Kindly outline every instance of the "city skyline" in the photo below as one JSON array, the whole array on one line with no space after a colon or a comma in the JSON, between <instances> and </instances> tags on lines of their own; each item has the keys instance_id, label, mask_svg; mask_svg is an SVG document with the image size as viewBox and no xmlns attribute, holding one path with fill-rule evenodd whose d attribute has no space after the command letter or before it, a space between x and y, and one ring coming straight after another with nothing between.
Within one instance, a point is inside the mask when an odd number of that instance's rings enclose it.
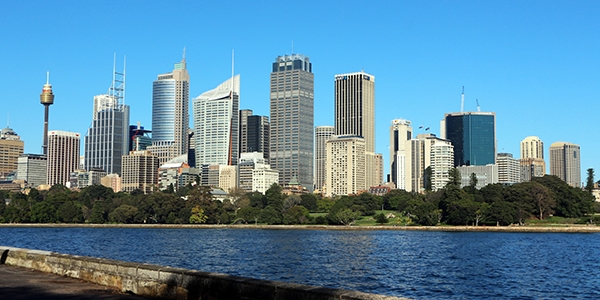
<instances>
[{"instance_id":1,"label":"city skyline","mask_svg":"<svg viewBox=\"0 0 600 300\"><path fill-rule=\"evenodd\" d=\"M592 154L600 142L586 137L598 110L593 104L598 98L598 70L600 62L594 52L600 44L594 25L600 6L593 2L565 3L549 1L544 4L509 2L501 3L465 2L451 5L445 2L430 4L414 3L376 4L367 12L349 9L311 23L302 31L284 34L288 20L272 20L239 26L272 14L267 5L251 5L210 4L202 9L210 12L228 9L235 20L228 24L217 23L211 16L200 22L190 17L201 9L192 2L181 17L190 21L187 27L173 33L150 21L154 17L179 15L181 10L149 3L144 14L130 15L123 12L139 10L136 2L120 4L115 14L120 18L131 17L125 24L106 20L92 25L81 14L92 4L59 2L49 7L8 3L6 17L0 21L3 43L18 45L0 50L9 60L3 62L0 123L6 123L10 113L10 126L25 143L25 153L41 153L43 108L39 103L39 96L48 70L55 98L50 114L49 129L84 133L89 126L89 99L106 88L106 76L112 75L113 53L127 56L127 94L124 102L131 107L131 125L139 121L144 128L152 129L151 116L152 83L156 75L171 72L173 60L180 57L184 46L190 74L190 99L217 85L230 75L230 49L236 49L236 72L244 76L240 109L251 109L258 115L269 116L269 65L274 57L293 53L307 54L315 64L315 126L334 125L332 77L336 74L364 71L378 77L375 105L376 153L384 153L385 174L389 173L388 127L391 120L402 118L412 120L416 137L420 124L440 137L439 121L445 113L460 112L460 87L465 86L465 111L476 111L476 98L482 110L496 113L497 151L510 153L520 159L520 141L529 136L537 136L546 143L544 151L547 157L550 144L560 140L581 145L581 171L600 168L600 159ZM323 17L331 13L337 5L309 3L300 12ZM107 43L98 43L98 39L121 27L124 33ZM114 3L94 3L95 10L114 9ZM344 21L361 18L372 26L361 27ZM352 37L381 30L358 44ZM52 41L46 48L32 47L40 40ZM43 18L45 25L41 31L39 17L50 13L53 18ZM199 36L194 33L201 25L209 28ZM298 15L289 17L293 22L302 20ZM339 24L351 28L342 31ZM203 47L209 41L213 47Z\"/></svg>"}]
</instances>

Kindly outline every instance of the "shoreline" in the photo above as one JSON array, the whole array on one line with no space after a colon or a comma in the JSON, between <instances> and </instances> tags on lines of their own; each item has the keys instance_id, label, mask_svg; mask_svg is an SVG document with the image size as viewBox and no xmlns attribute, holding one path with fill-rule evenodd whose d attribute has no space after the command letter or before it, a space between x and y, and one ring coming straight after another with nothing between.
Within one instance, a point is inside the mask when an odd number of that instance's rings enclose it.
<instances>
[{"instance_id":1,"label":"shoreline","mask_svg":"<svg viewBox=\"0 0 600 300\"><path fill-rule=\"evenodd\" d=\"M6 224L0 224L0 228L5 227L44 227L51 228L55 227L62 228L135 228L203 229L277 229L281 230L290 229L317 230L389 230L412 231L436 231L459 232L530 232L541 233L545 232L552 233L600 233L600 226L578 225L534 226L352 226L330 225L222 225L174 224L69 224L29 223L10 223Z\"/></svg>"}]
</instances>

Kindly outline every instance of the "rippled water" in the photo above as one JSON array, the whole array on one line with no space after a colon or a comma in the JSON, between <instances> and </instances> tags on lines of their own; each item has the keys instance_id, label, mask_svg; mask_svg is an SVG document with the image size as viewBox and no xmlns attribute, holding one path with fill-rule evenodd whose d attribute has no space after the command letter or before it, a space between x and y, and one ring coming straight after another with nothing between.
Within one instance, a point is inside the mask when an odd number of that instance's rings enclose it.
<instances>
[{"instance_id":1,"label":"rippled water","mask_svg":"<svg viewBox=\"0 0 600 300\"><path fill-rule=\"evenodd\" d=\"M600 299L600 233L506 233L484 232L441 232L354 230L350 231L324 230L207 229L78 228L0 228L0 245L169 266L230 274L239 276L323 286L420 299Z\"/></svg>"}]
</instances>

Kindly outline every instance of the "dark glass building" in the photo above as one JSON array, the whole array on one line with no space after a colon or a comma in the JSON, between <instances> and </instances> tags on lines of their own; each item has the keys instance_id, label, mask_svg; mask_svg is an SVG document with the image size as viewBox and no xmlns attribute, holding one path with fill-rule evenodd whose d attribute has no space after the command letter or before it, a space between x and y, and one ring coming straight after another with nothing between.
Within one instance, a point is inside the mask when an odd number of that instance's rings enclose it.
<instances>
[{"instance_id":1,"label":"dark glass building","mask_svg":"<svg viewBox=\"0 0 600 300\"><path fill-rule=\"evenodd\" d=\"M441 128L442 138L449 139L454 147L454 166L486 165L495 163L496 155L495 120L495 113L489 112L463 112L459 113L450 113L445 115Z\"/></svg>"}]
</instances>

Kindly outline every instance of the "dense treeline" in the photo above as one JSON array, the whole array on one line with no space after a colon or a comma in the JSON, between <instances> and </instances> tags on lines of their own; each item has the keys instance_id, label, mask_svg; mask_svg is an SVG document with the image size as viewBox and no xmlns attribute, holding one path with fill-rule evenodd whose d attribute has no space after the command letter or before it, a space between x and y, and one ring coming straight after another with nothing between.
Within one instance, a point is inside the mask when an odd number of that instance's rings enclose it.
<instances>
[{"instance_id":1,"label":"dense treeline","mask_svg":"<svg viewBox=\"0 0 600 300\"><path fill-rule=\"evenodd\" d=\"M475 188L477 178L473 178L470 186L459 188L455 173L447 186L439 191L420 194L396 189L381 197L365 193L359 195L325 198L315 194L285 195L279 185L274 184L264 195L258 192L244 193L235 190L230 193L231 200L219 201L213 200L208 188L187 186L175 192L171 189L146 195L139 191L114 193L112 189L102 186L90 186L78 192L70 190L61 185L56 185L47 191L32 190L28 195L0 191L0 199L12 199L8 205L0 200L0 223L125 223L170 224L204 223L211 224L338 224L349 225L362 216L372 216L380 223L384 223L384 217L374 215L379 210L395 210L412 224L425 225L447 224L452 225L471 225L492 224L496 225L523 224L525 220L534 218L541 219L551 215L573 218L581 218L594 212L594 198L589 191L571 187L555 176L547 176L511 186L489 185L479 190Z\"/></svg>"}]
</instances>

